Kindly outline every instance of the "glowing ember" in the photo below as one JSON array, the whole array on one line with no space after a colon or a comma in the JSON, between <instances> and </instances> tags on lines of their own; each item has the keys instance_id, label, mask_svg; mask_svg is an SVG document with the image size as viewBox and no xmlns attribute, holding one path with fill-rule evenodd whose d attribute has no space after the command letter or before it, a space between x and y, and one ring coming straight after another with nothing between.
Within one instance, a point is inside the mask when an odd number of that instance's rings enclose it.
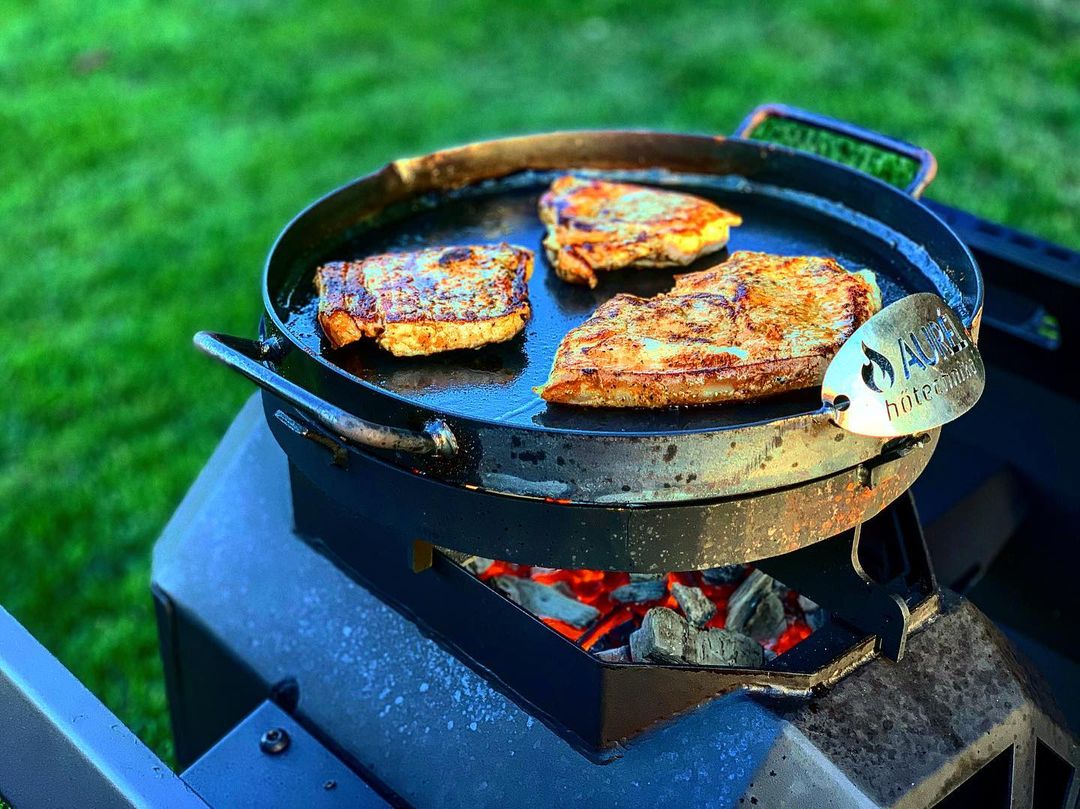
<instances>
[{"instance_id":1,"label":"glowing ember","mask_svg":"<svg viewBox=\"0 0 1080 809\"><path fill-rule=\"evenodd\" d=\"M678 611L680 607L669 589L674 582L699 588L716 605L716 614L706 623L706 628L725 628L728 599L753 568L746 567L741 576L726 584L711 583L700 571L669 573L665 578L667 588L662 598L638 603L621 603L612 598L612 591L631 582L630 574L598 571L553 569L496 561L477 576L486 582L498 576L517 576L555 587L598 610L601 617L582 630L557 620L541 617L544 623L587 650L600 651L624 645L631 631L639 627L645 614L654 607L663 606ZM763 643L765 649L781 655L813 633L794 591L787 591L783 599L786 626L778 636Z\"/></svg>"}]
</instances>

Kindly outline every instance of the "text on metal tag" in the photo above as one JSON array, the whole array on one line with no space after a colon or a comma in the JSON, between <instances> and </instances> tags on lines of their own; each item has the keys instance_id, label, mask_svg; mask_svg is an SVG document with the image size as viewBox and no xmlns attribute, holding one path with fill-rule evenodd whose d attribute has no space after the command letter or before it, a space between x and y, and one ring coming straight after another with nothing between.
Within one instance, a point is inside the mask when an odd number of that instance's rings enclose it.
<instances>
[{"instance_id":1,"label":"text on metal tag","mask_svg":"<svg viewBox=\"0 0 1080 809\"><path fill-rule=\"evenodd\" d=\"M834 421L845 430L870 436L891 437L918 433L943 425L965 413L981 397L986 375L980 354L954 311L935 293L918 293L904 298L880 310L854 332L831 361L823 379L822 398Z\"/></svg>"}]
</instances>

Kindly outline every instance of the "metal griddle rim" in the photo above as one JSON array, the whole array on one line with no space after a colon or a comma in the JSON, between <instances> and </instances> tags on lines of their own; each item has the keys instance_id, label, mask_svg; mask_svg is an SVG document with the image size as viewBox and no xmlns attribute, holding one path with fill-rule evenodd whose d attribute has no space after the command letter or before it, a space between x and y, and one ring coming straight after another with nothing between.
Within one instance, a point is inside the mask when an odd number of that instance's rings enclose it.
<instances>
[{"instance_id":1,"label":"metal griddle rim","mask_svg":"<svg viewBox=\"0 0 1080 809\"><path fill-rule=\"evenodd\" d=\"M635 134L643 136L714 142L725 141L746 144L766 152L783 154L792 158L822 164L843 172L853 172L851 168L835 161L785 146L742 138L636 129L615 130L597 129L581 129L489 139L439 150L433 154L460 152L469 149L483 149L502 144L540 139L572 138L576 136L599 137ZM293 349L302 350L288 327L277 314L277 307L270 294L271 263L281 244L309 213L341 192L358 184L371 181L388 172L402 178L409 174L408 166L422 157L394 160L367 174L358 177L318 197L292 218L275 239L264 262L261 279L264 320L259 329L266 336L265 317L269 318L275 334L283 335ZM742 422L728 425L657 431L580 430L536 424L522 425L516 429L555 434L577 434L600 438L637 438L665 435L710 434L781 423L808 417L829 420L825 409L808 409L776 418ZM305 352L325 369L377 395L387 397L398 405L414 407L415 403L406 396L359 378L329 360L320 352ZM964 324L969 330L980 321L984 303L984 286L980 274L974 277L975 304L970 315L966 310L959 313ZM896 196L908 202L912 199L904 192L871 175L860 173L862 179L878 189L879 193ZM500 421L476 416L468 416L474 424L495 429L507 426ZM923 211L944 229L951 232L947 224L927 207L921 206ZM973 266L977 266L967 246L957 239L959 245ZM520 169L499 176L510 176Z\"/></svg>"}]
</instances>

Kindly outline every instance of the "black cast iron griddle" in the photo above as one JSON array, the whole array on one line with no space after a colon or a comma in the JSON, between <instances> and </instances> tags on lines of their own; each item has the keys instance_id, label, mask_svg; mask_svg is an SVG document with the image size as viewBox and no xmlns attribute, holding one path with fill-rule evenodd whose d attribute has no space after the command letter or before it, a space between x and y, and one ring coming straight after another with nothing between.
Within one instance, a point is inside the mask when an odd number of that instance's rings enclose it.
<instances>
[{"instance_id":1,"label":"black cast iron griddle","mask_svg":"<svg viewBox=\"0 0 1080 809\"><path fill-rule=\"evenodd\" d=\"M605 274L597 290L568 285L556 278L539 246L544 232L536 213L536 202L554 176L570 171L688 191L740 213L745 224L733 230L729 248L833 256L847 267L873 269L887 304L919 291L938 293L971 329L982 310L982 288L977 267L957 237L912 197L852 169L784 148L731 139L635 132L597 132L542 135L482 143L391 164L317 202L293 221L278 240L266 265L263 339L258 342L201 334L199 345L267 389L272 418L279 408L293 435L377 456L403 472L475 497L505 495L573 508L588 504L617 510L662 505L719 509L731 517L730 553L746 532L787 520L742 555L787 550L838 532L872 515L906 488L928 462L937 431L898 452L894 443L841 430L823 413L819 390L739 404L660 410L598 410L545 404L531 389L545 380L558 342L605 300L620 291L649 296L672 287L674 270L644 269ZM322 262L443 244L498 243L505 240L534 250L538 260L529 291L534 314L523 335L505 344L423 358L396 358L367 344L329 352L314 318L313 270ZM440 495L440 514L431 513L432 540L448 545L452 509ZM539 548L529 561L565 565L566 559ZM683 272L722 262L726 252L704 258ZM495 555L501 541L465 549ZM878 467L873 485L865 485L869 467ZM317 479L327 472L314 467L304 471Z\"/></svg>"},{"instance_id":2,"label":"black cast iron griddle","mask_svg":"<svg viewBox=\"0 0 1080 809\"><path fill-rule=\"evenodd\" d=\"M930 265L925 275L868 239L845 234L826 217L784 198L771 198L765 189L753 189L731 178L687 177L657 173L590 173L605 179L632 180L708 198L744 216L744 225L733 229L728 250L706 256L688 267L623 270L601 274L601 285L593 290L557 279L540 246L545 230L537 215L538 199L559 173L534 173L469 188L402 214L402 220L357 235L301 269L297 283L284 289L277 302L288 331L304 347L373 386L442 413L480 419L509 426L591 432L651 432L692 429L707 430L819 409L821 400L817 390L750 403L654 410L576 407L544 403L532 390L546 380L560 340L615 294L632 293L646 298L672 289L675 275L714 266L735 250L748 249L785 255L830 255L850 269L874 268L886 304L913 292L944 289L959 297L946 277L936 286L929 282ZM335 351L330 348L315 319L317 299L312 281L315 267L324 261L354 260L385 252L401 252L439 245L496 244L506 241L535 251L536 269L528 288L533 314L522 336L502 344L423 357L397 358L366 340Z\"/></svg>"}]
</instances>

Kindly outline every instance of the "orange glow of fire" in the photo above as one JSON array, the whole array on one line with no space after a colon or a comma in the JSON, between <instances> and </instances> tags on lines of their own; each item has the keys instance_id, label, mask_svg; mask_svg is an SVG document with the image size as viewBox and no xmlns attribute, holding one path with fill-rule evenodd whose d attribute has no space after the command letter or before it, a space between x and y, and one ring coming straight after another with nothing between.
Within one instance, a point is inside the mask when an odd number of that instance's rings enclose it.
<instances>
[{"instance_id":1,"label":"orange glow of fire","mask_svg":"<svg viewBox=\"0 0 1080 809\"><path fill-rule=\"evenodd\" d=\"M630 582L629 574L582 569L578 570L553 569L495 561L478 577L485 582L499 576L516 576L559 588L579 601L596 607L601 617L587 628L578 628L550 618L539 618L547 625L586 650L591 649L610 632L633 620L635 629L649 609L662 605L678 611L678 605L670 590L672 584L677 583L700 588L716 607L716 613L707 624L707 628L724 628L727 616L727 603L738 584L718 585L709 582L698 571L670 573L666 577L667 591L661 599L648 602L624 604L612 598L612 591ZM762 644L766 648L781 655L813 633L798 604L798 594L789 590L784 602L787 625L778 637Z\"/></svg>"}]
</instances>

